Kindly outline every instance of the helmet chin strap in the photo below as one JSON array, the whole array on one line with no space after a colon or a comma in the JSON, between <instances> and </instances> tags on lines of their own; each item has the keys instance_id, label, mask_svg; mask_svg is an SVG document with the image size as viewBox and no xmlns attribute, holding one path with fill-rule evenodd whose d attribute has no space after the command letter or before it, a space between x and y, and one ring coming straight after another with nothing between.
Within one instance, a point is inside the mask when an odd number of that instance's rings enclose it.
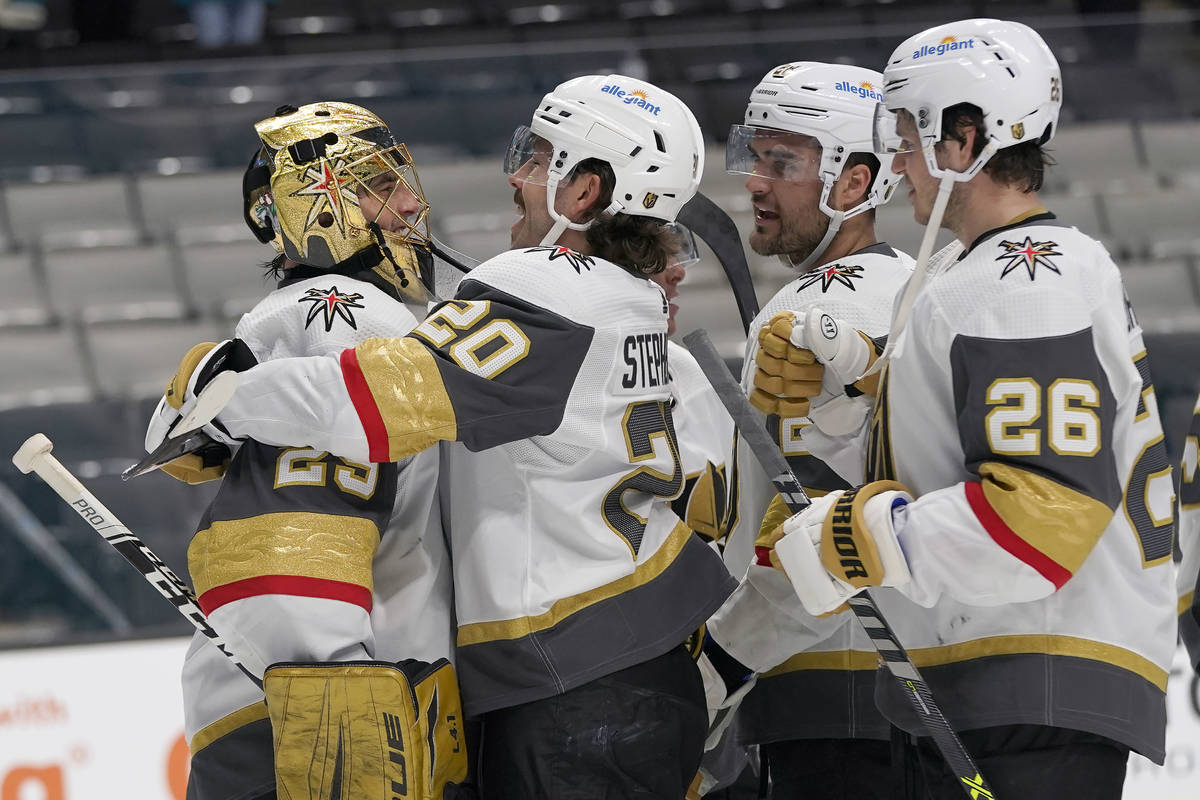
<instances>
[{"instance_id":1,"label":"helmet chin strap","mask_svg":"<svg viewBox=\"0 0 1200 800\"><path fill-rule=\"evenodd\" d=\"M830 222L826 232L822 239L805 259L798 264L789 253L781 255L780 259L786 267L802 273L808 271L824 254L828 247L839 231L845 216L845 212L835 210L830 217Z\"/></svg>"},{"instance_id":2,"label":"helmet chin strap","mask_svg":"<svg viewBox=\"0 0 1200 800\"><path fill-rule=\"evenodd\" d=\"M591 227L595 220L593 219L583 223L577 223L570 220L555 209L555 202L559 181L558 176L550 175L547 184L546 203L548 214L555 222L540 242L540 246L548 246L556 244L560 236L568 229L578 231L584 231Z\"/></svg>"},{"instance_id":3,"label":"helmet chin strap","mask_svg":"<svg viewBox=\"0 0 1200 800\"><path fill-rule=\"evenodd\" d=\"M796 270L801 273L808 271L823 255L839 231L844 220L864 209L856 208L848 212L833 209L828 204L828 199L836 178L827 177L823 183L823 189L818 202L819 209L830 221L826 232L821 240L805 259L797 263L790 254L781 254L779 257L785 267Z\"/></svg>"}]
</instances>

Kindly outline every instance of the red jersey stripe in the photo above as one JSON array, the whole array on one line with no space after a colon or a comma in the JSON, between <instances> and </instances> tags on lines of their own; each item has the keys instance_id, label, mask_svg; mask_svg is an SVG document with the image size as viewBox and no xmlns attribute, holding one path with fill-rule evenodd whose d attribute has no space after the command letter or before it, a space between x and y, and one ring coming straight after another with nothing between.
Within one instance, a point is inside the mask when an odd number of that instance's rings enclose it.
<instances>
[{"instance_id":1,"label":"red jersey stripe","mask_svg":"<svg viewBox=\"0 0 1200 800\"><path fill-rule=\"evenodd\" d=\"M370 590L360 585L340 581L302 576L267 575L241 580L215 587L203 593L198 599L201 610L207 615L223 605L237 600L260 595L278 594L322 598L347 602L361 607L370 614L372 607L372 596Z\"/></svg>"},{"instance_id":2,"label":"red jersey stripe","mask_svg":"<svg viewBox=\"0 0 1200 800\"><path fill-rule=\"evenodd\" d=\"M360 367L355 348L348 348L341 353L340 360L344 381L367 438L370 461L378 463L390 462L388 433L381 414Z\"/></svg>"},{"instance_id":3,"label":"red jersey stripe","mask_svg":"<svg viewBox=\"0 0 1200 800\"><path fill-rule=\"evenodd\" d=\"M984 494L981 483L976 480L964 483L966 498L974 514L991 537L998 545L1015 557L1030 566L1054 585L1056 589L1061 588L1071 577L1071 572L1054 561L1016 534L995 511Z\"/></svg>"}]
</instances>

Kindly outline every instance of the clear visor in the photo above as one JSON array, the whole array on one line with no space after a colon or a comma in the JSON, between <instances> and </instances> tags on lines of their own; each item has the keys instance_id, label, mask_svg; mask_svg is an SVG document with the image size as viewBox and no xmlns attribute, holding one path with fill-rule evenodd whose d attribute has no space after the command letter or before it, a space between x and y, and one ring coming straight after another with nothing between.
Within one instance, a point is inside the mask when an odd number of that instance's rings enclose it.
<instances>
[{"instance_id":1,"label":"clear visor","mask_svg":"<svg viewBox=\"0 0 1200 800\"><path fill-rule=\"evenodd\" d=\"M700 261L700 257L694 235L689 228L677 222L673 222L664 225L676 237L676 249L671 262L683 268Z\"/></svg>"},{"instance_id":2,"label":"clear visor","mask_svg":"<svg viewBox=\"0 0 1200 800\"><path fill-rule=\"evenodd\" d=\"M406 243L429 244L428 224L429 206L425 199L418 175L405 145L399 144L369 153L350 162L337 170L343 196L357 204L369 229L375 224L387 238Z\"/></svg>"},{"instance_id":3,"label":"clear visor","mask_svg":"<svg viewBox=\"0 0 1200 800\"><path fill-rule=\"evenodd\" d=\"M899 154L912 152L922 149L914 119L911 113L903 108L895 112L888 109L884 103L876 103L873 124L873 149L876 154Z\"/></svg>"},{"instance_id":4,"label":"clear visor","mask_svg":"<svg viewBox=\"0 0 1200 800\"><path fill-rule=\"evenodd\" d=\"M547 185L549 165L554 148L551 142L535 133L528 126L522 125L515 130L504 160L504 174L537 185Z\"/></svg>"},{"instance_id":5,"label":"clear visor","mask_svg":"<svg viewBox=\"0 0 1200 800\"><path fill-rule=\"evenodd\" d=\"M726 172L756 176L772 180L781 180L791 182L803 182L819 180L822 149L818 140L811 136L772 129L741 125L733 125L730 130L726 151Z\"/></svg>"}]
</instances>

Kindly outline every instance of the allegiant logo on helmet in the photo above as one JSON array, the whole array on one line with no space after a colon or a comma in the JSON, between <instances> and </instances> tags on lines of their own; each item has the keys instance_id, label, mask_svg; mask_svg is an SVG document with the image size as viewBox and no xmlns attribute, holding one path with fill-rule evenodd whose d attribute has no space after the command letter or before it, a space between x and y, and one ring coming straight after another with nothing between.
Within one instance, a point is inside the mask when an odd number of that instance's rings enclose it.
<instances>
[{"instance_id":1,"label":"allegiant logo on helmet","mask_svg":"<svg viewBox=\"0 0 1200 800\"><path fill-rule=\"evenodd\" d=\"M632 92L628 92L613 84L609 84L602 87L600 91L614 96L627 105L633 105L649 112L655 116L659 115L661 107L648 102L648 95L642 90L635 90Z\"/></svg>"},{"instance_id":2,"label":"allegiant logo on helmet","mask_svg":"<svg viewBox=\"0 0 1200 800\"><path fill-rule=\"evenodd\" d=\"M947 37L936 45L924 45L913 53L913 59L919 59L925 56L934 55L942 55L946 53L963 49L973 49L974 43L974 39L968 39L960 41L953 37Z\"/></svg>"},{"instance_id":3,"label":"allegiant logo on helmet","mask_svg":"<svg viewBox=\"0 0 1200 800\"><path fill-rule=\"evenodd\" d=\"M873 100L879 102L883 102L884 98L882 94L874 89L873 85L868 82L863 82L857 85L847 81L841 81L835 85L834 89L838 91L849 93L860 97Z\"/></svg>"}]
</instances>

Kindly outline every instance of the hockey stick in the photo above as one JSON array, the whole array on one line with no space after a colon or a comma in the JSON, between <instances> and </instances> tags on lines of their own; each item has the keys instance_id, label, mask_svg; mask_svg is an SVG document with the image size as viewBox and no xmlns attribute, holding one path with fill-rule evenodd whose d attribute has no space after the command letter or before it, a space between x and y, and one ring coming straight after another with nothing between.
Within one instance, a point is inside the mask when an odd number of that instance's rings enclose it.
<instances>
[{"instance_id":1,"label":"hockey stick","mask_svg":"<svg viewBox=\"0 0 1200 800\"><path fill-rule=\"evenodd\" d=\"M759 307L739 231L730 217L710 199L699 192L681 208L676 221L685 226L706 243L720 262L734 295L744 330L748 333L750 323L758 313Z\"/></svg>"},{"instance_id":2,"label":"hockey stick","mask_svg":"<svg viewBox=\"0 0 1200 800\"><path fill-rule=\"evenodd\" d=\"M898 682L949 767L959 780L965 793L974 800L995 799L994 795L958 736L945 717L911 659L880 612L867 589L847 600L888 670ZM812 503L795 477L778 447L758 420L743 391L728 369L704 330L699 329L685 336L683 340L732 418L740 435L773 483L791 513L798 513Z\"/></svg>"},{"instance_id":3,"label":"hockey stick","mask_svg":"<svg viewBox=\"0 0 1200 800\"><path fill-rule=\"evenodd\" d=\"M220 635L212 628L189 587L143 542L124 525L51 454L53 443L44 434L38 433L28 438L13 456L12 461L22 473L35 472L87 523L145 577L147 581L261 689L262 683L228 648Z\"/></svg>"}]
</instances>

